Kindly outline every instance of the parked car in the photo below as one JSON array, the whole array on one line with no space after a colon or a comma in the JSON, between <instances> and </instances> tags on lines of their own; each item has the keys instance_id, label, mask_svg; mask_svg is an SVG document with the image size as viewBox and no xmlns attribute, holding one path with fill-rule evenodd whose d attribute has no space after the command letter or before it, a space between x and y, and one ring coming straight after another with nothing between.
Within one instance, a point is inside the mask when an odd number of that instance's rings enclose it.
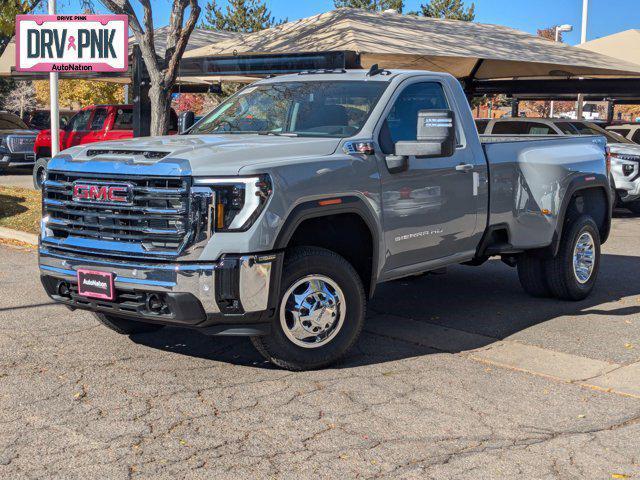
<instances>
[{"instance_id":1,"label":"parked car","mask_svg":"<svg viewBox=\"0 0 640 480\"><path fill-rule=\"evenodd\" d=\"M626 124L614 125L607 127L607 130L611 131L620 135L637 144L640 144L640 123L635 123L631 124Z\"/></svg>"},{"instance_id":2,"label":"parked car","mask_svg":"<svg viewBox=\"0 0 640 480\"><path fill-rule=\"evenodd\" d=\"M0 175L6 167L15 166L32 166L35 160L33 150L37 132L31 129L19 116L6 112L0 112Z\"/></svg>"},{"instance_id":3,"label":"parked car","mask_svg":"<svg viewBox=\"0 0 640 480\"><path fill-rule=\"evenodd\" d=\"M95 105L84 108L71 118L64 128L60 130L59 150L62 151L73 146L103 141L133 138L133 105ZM33 171L34 187L40 189L46 176L47 165L51 155L51 133L49 129L40 131L36 139L34 148L36 159ZM177 116L172 109L170 119L170 132L177 133Z\"/></svg>"},{"instance_id":4,"label":"parked car","mask_svg":"<svg viewBox=\"0 0 640 480\"><path fill-rule=\"evenodd\" d=\"M566 119L525 118L504 118L489 122L484 130L485 134L500 135L601 135L605 137L610 150L611 170L612 178L615 185L616 204L621 207L627 208L636 213L640 213L640 146L611 130L607 130L589 121L581 121Z\"/></svg>"},{"instance_id":5,"label":"parked car","mask_svg":"<svg viewBox=\"0 0 640 480\"><path fill-rule=\"evenodd\" d=\"M531 294L570 300L585 299L593 289L600 263L600 246L610 234L611 197L606 158L605 137L479 138L461 83L448 74L417 71L373 71L323 71L263 79L231 97L182 135L114 141L71 147L51 161L43 192L43 214L39 255L41 279L46 292L56 302L95 313L100 322L119 333L152 332L169 325L192 328L207 334L248 335L262 356L285 369L302 370L325 367L345 355L356 342L363 327L366 303L379 283L460 264L478 265L495 255L517 269L524 289Z\"/></svg>"},{"instance_id":6,"label":"parked car","mask_svg":"<svg viewBox=\"0 0 640 480\"><path fill-rule=\"evenodd\" d=\"M32 129L41 130L49 129L51 125L51 116L49 110L33 110L24 115L23 119ZM59 122L60 128L64 128L68 122L76 112L65 110L59 110Z\"/></svg>"}]
</instances>

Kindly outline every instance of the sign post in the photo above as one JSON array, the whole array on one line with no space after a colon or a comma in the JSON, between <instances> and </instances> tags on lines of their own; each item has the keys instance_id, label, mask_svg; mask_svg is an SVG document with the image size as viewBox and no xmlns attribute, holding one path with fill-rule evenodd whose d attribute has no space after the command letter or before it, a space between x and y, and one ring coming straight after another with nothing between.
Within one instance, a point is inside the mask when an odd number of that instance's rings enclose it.
<instances>
[{"instance_id":1,"label":"sign post","mask_svg":"<svg viewBox=\"0 0 640 480\"><path fill-rule=\"evenodd\" d=\"M51 71L50 74L50 106L51 138L51 158L55 157L59 152L59 124L60 126L59 117L58 81L58 72ZM48 11L49 15L56 15L56 0L49 0L48 7Z\"/></svg>"},{"instance_id":2,"label":"sign post","mask_svg":"<svg viewBox=\"0 0 640 480\"><path fill-rule=\"evenodd\" d=\"M58 81L59 72L126 72L128 68L128 19L126 15L56 15L56 0L48 0L48 15L17 15L16 20L16 70L22 72L50 72L51 140L51 152L53 157L59 152L59 114Z\"/></svg>"}]
</instances>

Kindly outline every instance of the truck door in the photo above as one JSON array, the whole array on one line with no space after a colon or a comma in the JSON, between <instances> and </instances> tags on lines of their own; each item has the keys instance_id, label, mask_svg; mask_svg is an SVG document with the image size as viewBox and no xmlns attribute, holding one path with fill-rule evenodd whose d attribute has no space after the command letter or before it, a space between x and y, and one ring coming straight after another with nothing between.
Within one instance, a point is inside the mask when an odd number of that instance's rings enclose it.
<instances>
[{"instance_id":1,"label":"truck door","mask_svg":"<svg viewBox=\"0 0 640 480\"><path fill-rule=\"evenodd\" d=\"M92 111L90 108L79 112L73 117L64 129L64 134L61 134L61 150L80 144L81 139L87 132L89 118L90 118Z\"/></svg>"},{"instance_id":2,"label":"truck door","mask_svg":"<svg viewBox=\"0 0 640 480\"><path fill-rule=\"evenodd\" d=\"M82 144L92 143L101 141L105 139L107 131L106 130L107 120L109 116L109 109L105 107L99 107L94 109L93 114L90 120L88 129L79 141Z\"/></svg>"},{"instance_id":3,"label":"truck door","mask_svg":"<svg viewBox=\"0 0 640 480\"><path fill-rule=\"evenodd\" d=\"M422 270L426 263L454 255L461 257L473 254L485 225L477 225L478 195L478 184L481 172L487 172L484 157L475 159L471 148L467 147L462 128L457 128L457 147L451 157L408 157L406 170L396 173L390 173L385 156L395 154L395 143L399 141L416 141L418 111L423 110L455 109L449 99L446 88L440 82L415 79L404 84L391 100L384 115L384 120L379 127L378 142L381 153L377 154L381 176L383 217L387 252L386 271L398 269L398 273Z\"/></svg>"}]
</instances>

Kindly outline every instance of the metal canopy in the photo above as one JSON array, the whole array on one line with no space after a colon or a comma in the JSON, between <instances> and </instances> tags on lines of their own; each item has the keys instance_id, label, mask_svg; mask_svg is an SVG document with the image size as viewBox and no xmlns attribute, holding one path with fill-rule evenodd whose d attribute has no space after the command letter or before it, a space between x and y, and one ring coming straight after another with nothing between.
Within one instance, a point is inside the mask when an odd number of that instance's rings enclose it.
<instances>
[{"instance_id":1,"label":"metal canopy","mask_svg":"<svg viewBox=\"0 0 640 480\"><path fill-rule=\"evenodd\" d=\"M189 51L184 57L216 58L239 55L280 54L296 54L302 52L355 52L359 57L361 68L367 68L376 63L386 68L419 69L448 72L460 79L541 78L611 76L640 76L640 66L606 56L551 41L503 26L429 18L385 12L371 12L359 9L344 8L300 20Z\"/></svg>"}]
</instances>

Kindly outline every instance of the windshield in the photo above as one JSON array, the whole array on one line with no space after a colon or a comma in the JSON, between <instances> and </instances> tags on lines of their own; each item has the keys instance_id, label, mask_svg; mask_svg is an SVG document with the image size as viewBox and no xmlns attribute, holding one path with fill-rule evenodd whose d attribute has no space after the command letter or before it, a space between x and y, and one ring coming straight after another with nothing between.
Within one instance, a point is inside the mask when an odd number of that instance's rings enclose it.
<instances>
[{"instance_id":1,"label":"windshield","mask_svg":"<svg viewBox=\"0 0 640 480\"><path fill-rule=\"evenodd\" d=\"M601 135L606 137L608 143L620 143L633 144L633 142L614 132L605 129L591 122L561 122L571 126L574 130L575 129L578 135Z\"/></svg>"},{"instance_id":2,"label":"windshield","mask_svg":"<svg viewBox=\"0 0 640 480\"><path fill-rule=\"evenodd\" d=\"M226 101L190 129L189 134L210 134L253 133L298 136L337 137L350 137L360 131L387 85L387 82L343 81L334 82L322 81L291 82L274 83L248 87Z\"/></svg>"}]
</instances>

